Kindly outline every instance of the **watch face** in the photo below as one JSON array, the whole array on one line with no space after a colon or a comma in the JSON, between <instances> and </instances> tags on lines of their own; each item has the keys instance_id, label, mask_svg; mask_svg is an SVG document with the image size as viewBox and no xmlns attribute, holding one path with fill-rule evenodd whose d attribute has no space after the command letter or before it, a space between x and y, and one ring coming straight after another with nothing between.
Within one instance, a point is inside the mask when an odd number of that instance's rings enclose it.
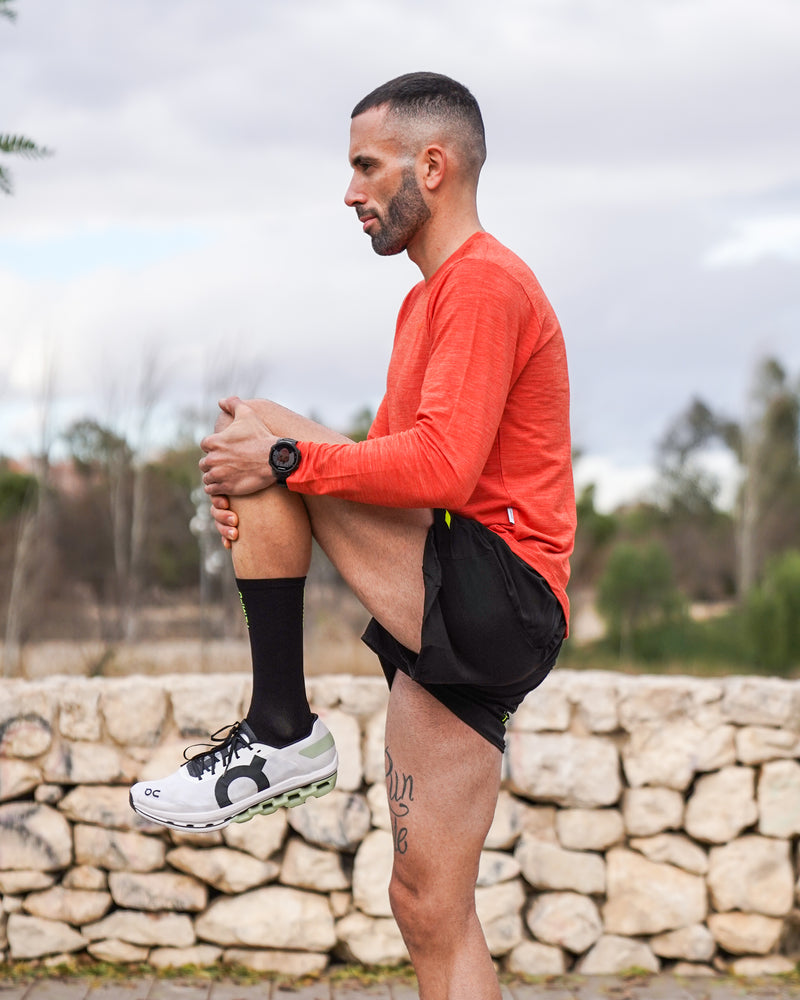
<instances>
[{"instance_id":1,"label":"watch face","mask_svg":"<svg viewBox=\"0 0 800 1000\"><path fill-rule=\"evenodd\" d=\"M273 461L276 467L282 470L290 469L294 463L296 455L296 450L287 445L276 446L273 455Z\"/></svg>"},{"instance_id":2,"label":"watch face","mask_svg":"<svg viewBox=\"0 0 800 1000\"><path fill-rule=\"evenodd\" d=\"M295 442L289 439L279 439L271 449L269 459L269 463L275 474L281 481L298 467L300 460L300 453Z\"/></svg>"}]
</instances>

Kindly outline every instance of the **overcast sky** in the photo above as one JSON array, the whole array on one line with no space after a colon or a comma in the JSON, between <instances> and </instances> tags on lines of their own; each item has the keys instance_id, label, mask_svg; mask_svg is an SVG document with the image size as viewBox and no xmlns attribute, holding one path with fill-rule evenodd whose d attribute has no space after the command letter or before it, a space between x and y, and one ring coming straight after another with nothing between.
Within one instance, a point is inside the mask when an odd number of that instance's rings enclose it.
<instances>
[{"instance_id":1,"label":"overcast sky","mask_svg":"<svg viewBox=\"0 0 800 1000\"><path fill-rule=\"evenodd\" d=\"M479 196L482 225L525 258L538 275L565 328L572 380L574 442L585 454L578 473L600 480L607 502L646 479L658 438L695 395L732 416L742 416L754 365L766 354L777 356L794 376L800 371L800 3L796 0L230 0L169 0L41 2L17 0L17 22L0 21L0 133L21 133L56 151L45 161L2 158L14 177L15 195L0 200L0 453L15 454L35 444L47 358L54 377L54 426L88 414L104 420L129 404L146 358L156 358L166 433L166 414L229 392L258 392L338 426L380 399L397 308L419 273L405 257L377 258L342 196L349 179L347 152L350 109L374 86L411 69L439 70L467 84L483 106L489 153Z\"/></svg>"}]
</instances>

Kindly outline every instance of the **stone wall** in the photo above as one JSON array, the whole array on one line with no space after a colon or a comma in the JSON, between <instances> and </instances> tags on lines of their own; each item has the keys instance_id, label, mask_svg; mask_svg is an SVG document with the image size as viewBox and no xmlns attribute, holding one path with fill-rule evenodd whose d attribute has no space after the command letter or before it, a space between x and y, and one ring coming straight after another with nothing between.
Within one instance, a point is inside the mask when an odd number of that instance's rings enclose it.
<instances>
[{"instance_id":1,"label":"stone wall","mask_svg":"<svg viewBox=\"0 0 800 1000\"><path fill-rule=\"evenodd\" d=\"M384 792L383 726L387 697L382 679L333 676L308 681L311 700L336 737L342 759L337 790L326 797L213 834L179 836L143 822L129 809L127 786L138 778L159 776L173 769L185 745L240 717L250 681L244 674L110 679L56 677L40 682L0 682L0 951L7 960L56 960L83 952L102 960L162 965L232 963L294 975L315 972L340 959L387 966L406 960L405 950L390 913L386 894L393 844ZM532 974L609 973L628 968L730 969L739 974L788 971L800 957L798 855L800 816L800 681L736 677L720 679L657 678L559 670L521 706L509 730L503 789L480 869L477 904L491 950L503 969Z\"/></svg>"}]
</instances>

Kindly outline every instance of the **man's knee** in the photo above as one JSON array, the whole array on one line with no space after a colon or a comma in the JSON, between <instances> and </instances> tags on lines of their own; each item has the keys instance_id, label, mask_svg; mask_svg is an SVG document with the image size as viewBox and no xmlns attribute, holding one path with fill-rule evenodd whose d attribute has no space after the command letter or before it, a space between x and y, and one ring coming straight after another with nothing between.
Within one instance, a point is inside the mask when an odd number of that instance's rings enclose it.
<instances>
[{"instance_id":1,"label":"man's knee","mask_svg":"<svg viewBox=\"0 0 800 1000\"><path fill-rule=\"evenodd\" d=\"M474 886L459 885L458 879L436 880L436 885L431 884L430 871L423 876L407 866L400 870L396 864L389 884L389 899L393 915L410 950L421 950L428 946L436 947L441 943L443 934L452 933L458 935L474 915Z\"/></svg>"}]
</instances>

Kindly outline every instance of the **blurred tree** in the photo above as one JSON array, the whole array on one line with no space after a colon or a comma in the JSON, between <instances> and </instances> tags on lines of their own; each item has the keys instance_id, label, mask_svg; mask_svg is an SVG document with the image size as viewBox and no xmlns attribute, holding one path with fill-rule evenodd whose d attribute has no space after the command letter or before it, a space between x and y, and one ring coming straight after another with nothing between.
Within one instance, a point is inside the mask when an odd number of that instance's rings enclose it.
<instances>
[{"instance_id":1,"label":"blurred tree","mask_svg":"<svg viewBox=\"0 0 800 1000\"><path fill-rule=\"evenodd\" d=\"M23 136L17 135L0 134L0 153L8 155L14 154L29 158L39 158L52 155L52 151L44 147L39 146L31 140ZM10 172L0 164L0 192L11 195L13 188ZM16 19L17 11L11 6L12 0L0 0L0 17L12 21Z\"/></svg>"},{"instance_id":2,"label":"blurred tree","mask_svg":"<svg viewBox=\"0 0 800 1000\"><path fill-rule=\"evenodd\" d=\"M788 674L800 664L800 550L790 550L768 562L762 582L749 591L745 605L744 621L748 647L752 661L763 669L772 672Z\"/></svg>"},{"instance_id":3,"label":"blurred tree","mask_svg":"<svg viewBox=\"0 0 800 1000\"><path fill-rule=\"evenodd\" d=\"M782 365L774 358L768 358L759 365L755 375L748 418L742 435L740 456L745 473L738 508L739 565L738 570L739 594L743 599L757 582L767 561L773 556L790 547L800 547L800 460L798 436L800 432L800 392L797 385L791 384Z\"/></svg>"},{"instance_id":4,"label":"blurred tree","mask_svg":"<svg viewBox=\"0 0 800 1000\"><path fill-rule=\"evenodd\" d=\"M600 571L603 556L609 543L619 531L620 520L617 515L602 513L595 507L596 485L591 483L583 487L576 500L577 526L574 549L571 558L571 587L586 587L594 583Z\"/></svg>"},{"instance_id":5,"label":"blurred tree","mask_svg":"<svg viewBox=\"0 0 800 1000\"><path fill-rule=\"evenodd\" d=\"M661 622L676 614L684 605L674 582L670 558L664 546L657 541L640 544L622 542L615 546L610 555L605 569L598 583L597 605L607 624L609 636L619 644L620 658L630 658L634 653L634 641L636 630L642 626Z\"/></svg>"}]
</instances>

